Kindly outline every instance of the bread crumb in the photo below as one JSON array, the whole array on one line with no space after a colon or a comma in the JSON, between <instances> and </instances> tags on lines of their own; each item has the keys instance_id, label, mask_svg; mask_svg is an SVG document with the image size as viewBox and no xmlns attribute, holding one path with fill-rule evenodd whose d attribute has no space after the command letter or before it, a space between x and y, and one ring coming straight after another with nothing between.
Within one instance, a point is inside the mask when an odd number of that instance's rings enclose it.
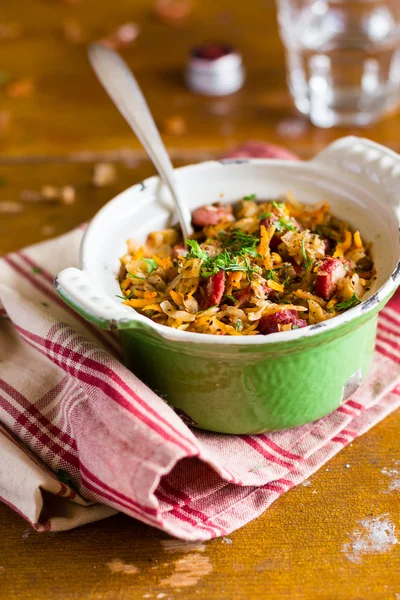
<instances>
[{"instance_id":1,"label":"bread crumb","mask_svg":"<svg viewBox=\"0 0 400 600\"><path fill-rule=\"evenodd\" d=\"M186 20L191 14L193 6L192 0L157 0L154 7L155 15L161 20L169 24L180 24Z\"/></svg>"},{"instance_id":2,"label":"bread crumb","mask_svg":"<svg viewBox=\"0 0 400 600\"><path fill-rule=\"evenodd\" d=\"M74 44L78 44L83 42L87 40L87 35L85 34L81 25L76 19L68 18L63 21L63 27L64 37L69 43Z\"/></svg>"},{"instance_id":3,"label":"bread crumb","mask_svg":"<svg viewBox=\"0 0 400 600\"><path fill-rule=\"evenodd\" d=\"M7 23L0 23L0 41L9 41L17 39L22 35L23 31L23 27L21 23L15 22L11 22Z\"/></svg>"},{"instance_id":4,"label":"bread crumb","mask_svg":"<svg viewBox=\"0 0 400 600\"><path fill-rule=\"evenodd\" d=\"M185 133L186 129L186 122L182 117L178 116L172 116L164 120L162 130L168 135L181 135Z\"/></svg>"},{"instance_id":5,"label":"bread crumb","mask_svg":"<svg viewBox=\"0 0 400 600\"><path fill-rule=\"evenodd\" d=\"M67 185L62 187L60 193L61 202L66 205L70 205L74 203L76 198L76 192L74 187L70 185Z\"/></svg>"},{"instance_id":6,"label":"bread crumb","mask_svg":"<svg viewBox=\"0 0 400 600\"><path fill-rule=\"evenodd\" d=\"M30 96L34 90L34 84L33 80L29 77L25 77L14 81L8 84L6 88L6 95L10 98L21 98Z\"/></svg>"},{"instance_id":7,"label":"bread crumb","mask_svg":"<svg viewBox=\"0 0 400 600\"><path fill-rule=\"evenodd\" d=\"M15 214L20 213L23 211L24 207L20 202L2 201L0 201L0 213L3 214Z\"/></svg>"},{"instance_id":8,"label":"bread crumb","mask_svg":"<svg viewBox=\"0 0 400 600\"><path fill-rule=\"evenodd\" d=\"M102 44L112 49L116 50L120 48L129 47L133 43L140 33L140 29L137 24L130 22L121 25L115 29L112 33L105 37L100 40Z\"/></svg>"},{"instance_id":9,"label":"bread crumb","mask_svg":"<svg viewBox=\"0 0 400 600\"><path fill-rule=\"evenodd\" d=\"M111 163L99 163L94 166L94 170L92 180L92 184L96 187L105 187L113 184L116 180L116 171L115 166Z\"/></svg>"}]
</instances>

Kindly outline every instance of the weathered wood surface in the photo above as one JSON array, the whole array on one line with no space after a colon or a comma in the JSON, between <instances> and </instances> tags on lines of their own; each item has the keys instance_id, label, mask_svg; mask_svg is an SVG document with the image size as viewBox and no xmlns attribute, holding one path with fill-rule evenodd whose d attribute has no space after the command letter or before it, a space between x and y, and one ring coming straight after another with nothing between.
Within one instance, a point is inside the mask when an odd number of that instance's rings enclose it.
<instances>
[{"instance_id":1,"label":"weathered wood surface","mask_svg":"<svg viewBox=\"0 0 400 600\"><path fill-rule=\"evenodd\" d=\"M8 98L5 85L0 87L0 109L11 113L9 127L0 138L0 152L3 157L75 155L83 151L130 150L138 153L140 146L92 74L86 55L86 42L102 37L123 23L136 22L142 31L132 46L123 50L124 56L134 70L160 125L168 118L177 115L185 119L186 131L185 135L165 135L166 141L175 155L184 152L221 150L247 139L267 139L274 142L287 144L304 156L311 155L334 139L349 131L337 129L326 131L312 127L302 118L296 115L286 89L282 47L277 35L274 0L251 0L247 2L236 0L196 0L193 12L185 24L174 26L165 25L154 16L152 0L82 0L75 2L56 0L20 0L16 2L2 2L0 22L19 22L25 27L22 36L14 41L0 42L0 71L5 71L10 80L31 77L36 88L28 97ZM242 51L247 69L247 83L241 91L225 99L207 99L192 95L183 84L183 71L187 54L193 44L210 39L221 39L231 43ZM392 117L366 131L367 135L396 149L400 148L400 123L396 117ZM65 39L63 27L67 20L72 20L81 27L84 42L73 44Z\"/></svg>"},{"instance_id":2,"label":"weathered wood surface","mask_svg":"<svg viewBox=\"0 0 400 600\"><path fill-rule=\"evenodd\" d=\"M122 515L68 532L56 534L37 534L18 516L7 507L0 505L0 597L12 600L135 600L163 598L169 600L199 599L260 600L267 598L284 600L398 600L400 592L400 544L385 543L385 534L373 519L381 517L381 523L392 523L398 532L400 526L399 503L399 475L392 472L398 470L400 414L397 412L344 450L309 480L311 484L301 485L282 496L263 516L228 537L201 544L198 550L182 547L180 551L165 535Z\"/></svg>"},{"instance_id":3,"label":"weathered wood surface","mask_svg":"<svg viewBox=\"0 0 400 600\"><path fill-rule=\"evenodd\" d=\"M28 97L9 99L4 85L0 85L0 202L20 203L21 190L38 190L44 185L75 185L77 196L74 205L26 204L19 214L0 214L0 254L63 233L85 220L120 190L154 173L137 142L90 72L83 44L73 45L63 38L63 21L73 18L82 25L88 39L97 39L128 20L138 23L142 31L136 42L123 54L135 70L159 122L177 114L186 122L186 135L165 136L177 165L209 157L245 139L265 139L285 145L307 158L347 130L322 131L312 127L294 112L285 87L282 50L277 37L273 1L198 0L189 22L177 28L160 23L153 15L151 0L82 0L72 5L59 0L22 0L2 3L0 22L21 21L25 29L21 39L0 43L0 70L12 80L27 76L33 79L36 88ZM400 413L396 413L345 449L305 485L286 493L260 518L224 540L214 540L197 548L177 547L164 535L122 515L69 532L58 534L38 534L7 507L0 504L0 597L12 600L70 600L204 599L263 600L268 597L279 600L400 600L400 544L395 544L400 524ZM227 99L213 100L192 96L182 85L182 69L187 49L195 42L210 38L224 38L242 49L249 75L244 90ZM400 121L393 116L367 131L353 131L400 150ZM118 182L97 190L91 183L94 163L111 157L117 162ZM1 127L4 113L10 113L9 125Z\"/></svg>"}]
</instances>

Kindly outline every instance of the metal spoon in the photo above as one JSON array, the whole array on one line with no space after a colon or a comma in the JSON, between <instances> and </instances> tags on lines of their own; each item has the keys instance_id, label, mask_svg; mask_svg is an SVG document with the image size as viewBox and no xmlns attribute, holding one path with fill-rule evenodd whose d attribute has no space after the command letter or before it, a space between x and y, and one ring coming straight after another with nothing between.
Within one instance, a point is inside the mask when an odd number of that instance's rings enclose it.
<instances>
[{"instance_id":1,"label":"metal spoon","mask_svg":"<svg viewBox=\"0 0 400 600\"><path fill-rule=\"evenodd\" d=\"M175 203L184 241L193 233L190 213L179 194L173 167L152 116L150 110L135 78L127 65L117 53L99 43L94 43L89 46L88 54L91 64L100 81L118 109L138 137L157 170L162 180L168 188Z\"/></svg>"}]
</instances>

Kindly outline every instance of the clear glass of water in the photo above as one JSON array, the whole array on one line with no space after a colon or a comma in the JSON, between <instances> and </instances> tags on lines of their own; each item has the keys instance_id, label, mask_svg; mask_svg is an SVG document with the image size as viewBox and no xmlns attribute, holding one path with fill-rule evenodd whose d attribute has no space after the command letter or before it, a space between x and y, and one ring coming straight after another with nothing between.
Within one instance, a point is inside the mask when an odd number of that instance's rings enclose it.
<instances>
[{"instance_id":1,"label":"clear glass of water","mask_svg":"<svg viewBox=\"0 0 400 600\"><path fill-rule=\"evenodd\" d=\"M337 125L352 126L367 126L377 121L386 113L396 108L400 101L400 0L277 0L280 31L285 48L289 88L299 111L309 116L314 125L327 128Z\"/></svg>"}]
</instances>

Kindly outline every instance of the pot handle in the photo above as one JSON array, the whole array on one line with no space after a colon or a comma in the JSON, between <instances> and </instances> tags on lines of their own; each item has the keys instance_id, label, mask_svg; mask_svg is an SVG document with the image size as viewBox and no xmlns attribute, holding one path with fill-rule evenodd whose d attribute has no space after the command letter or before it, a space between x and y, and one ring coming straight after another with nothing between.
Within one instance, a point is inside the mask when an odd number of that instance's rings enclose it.
<instances>
[{"instance_id":1,"label":"pot handle","mask_svg":"<svg viewBox=\"0 0 400 600\"><path fill-rule=\"evenodd\" d=\"M104 329L131 329L137 326L141 320L141 316L133 310L132 313L133 318L127 318L126 313L123 309L122 305L112 301L107 294L93 284L86 273L74 267L69 267L60 272L55 279L54 284L56 290L63 300L77 312L87 320Z\"/></svg>"},{"instance_id":2,"label":"pot handle","mask_svg":"<svg viewBox=\"0 0 400 600\"><path fill-rule=\"evenodd\" d=\"M334 142L314 157L310 162L319 165L329 167L329 170L335 169L339 175L345 173L352 175L354 179L359 181L360 176L368 180L368 187L374 192L386 203L391 206L400 224L400 155L389 149L368 139L351 136L347 136Z\"/></svg>"}]
</instances>

